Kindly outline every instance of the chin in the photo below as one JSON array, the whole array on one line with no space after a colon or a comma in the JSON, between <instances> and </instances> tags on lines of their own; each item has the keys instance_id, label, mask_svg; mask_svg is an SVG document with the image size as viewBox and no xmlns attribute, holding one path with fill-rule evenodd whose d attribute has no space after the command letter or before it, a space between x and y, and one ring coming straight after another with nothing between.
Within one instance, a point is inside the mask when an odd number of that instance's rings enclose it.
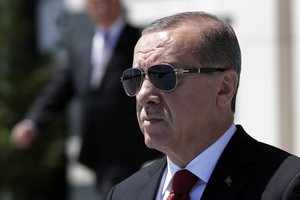
<instances>
[{"instance_id":1,"label":"chin","mask_svg":"<svg viewBox=\"0 0 300 200\"><path fill-rule=\"evenodd\" d=\"M151 149L155 148L154 147L154 145L152 139L148 134L144 134L144 137L146 138L144 138L146 146Z\"/></svg>"},{"instance_id":2,"label":"chin","mask_svg":"<svg viewBox=\"0 0 300 200\"><path fill-rule=\"evenodd\" d=\"M159 151L160 151L161 147L165 145L162 145L165 143L164 139L161 134L153 133L145 133L144 136L145 143L147 147L151 149L155 149Z\"/></svg>"}]
</instances>

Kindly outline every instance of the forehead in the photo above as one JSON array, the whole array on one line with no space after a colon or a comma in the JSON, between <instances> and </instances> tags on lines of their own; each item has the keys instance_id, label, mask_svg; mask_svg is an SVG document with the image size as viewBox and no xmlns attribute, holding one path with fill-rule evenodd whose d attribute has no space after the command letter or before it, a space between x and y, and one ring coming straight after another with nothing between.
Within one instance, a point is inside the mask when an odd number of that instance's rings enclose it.
<instances>
[{"instance_id":1,"label":"forehead","mask_svg":"<svg viewBox=\"0 0 300 200\"><path fill-rule=\"evenodd\" d=\"M149 33L142 35L135 48L134 57L134 66L144 67L159 63L177 63L180 59L181 63L188 59L192 59L192 50L193 46L197 40L197 34L195 29L186 27L179 27L179 28L167 30L157 31Z\"/></svg>"}]
</instances>

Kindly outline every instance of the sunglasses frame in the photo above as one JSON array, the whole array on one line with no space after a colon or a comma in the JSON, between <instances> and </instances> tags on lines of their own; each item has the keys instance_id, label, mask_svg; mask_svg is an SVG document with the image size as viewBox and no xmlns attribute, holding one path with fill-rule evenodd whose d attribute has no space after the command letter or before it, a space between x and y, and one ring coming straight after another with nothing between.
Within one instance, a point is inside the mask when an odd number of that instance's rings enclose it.
<instances>
[{"instance_id":1,"label":"sunglasses frame","mask_svg":"<svg viewBox=\"0 0 300 200\"><path fill-rule=\"evenodd\" d=\"M198 74L205 73L222 72L228 69L226 68L212 68L208 67L202 68L180 68L178 69L169 64L156 64L151 66L146 70L145 70L141 68L129 68L124 71L121 77L121 81L126 94L131 97L134 97L139 91L140 90L145 77L148 76L149 79L152 85L156 88L163 92L171 92L177 88L178 80L178 75L181 74L196 73ZM165 72L168 73L174 73L175 77L175 83L173 88L169 90L165 90L160 88L155 85L151 79L148 74L149 69L153 68L151 67L156 67L159 66L166 66L170 67L173 71L174 72ZM134 94L129 94L125 88L126 88L123 82L124 82L124 74L130 70L132 70L133 69L138 70L141 72L140 77L141 75L141 80L138 88Z\"/></svg>"}]
</instances>

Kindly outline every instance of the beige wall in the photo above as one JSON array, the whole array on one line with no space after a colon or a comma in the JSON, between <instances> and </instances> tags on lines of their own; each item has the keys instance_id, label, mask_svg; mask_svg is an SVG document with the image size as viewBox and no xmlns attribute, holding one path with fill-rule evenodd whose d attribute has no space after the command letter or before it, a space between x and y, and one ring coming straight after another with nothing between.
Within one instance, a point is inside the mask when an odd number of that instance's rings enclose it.
<instances>
[{"instance_id":1,"label":"beige wall","mask_svg":"<svg viewBox=\"0 0 300 200\"><path fill-rule=\"evenodd\" d=\"M294 102L293 100L294 106L293 118L294 128L294 141L293 139L295 152L300 156L300 1L298 0L293 0L292 13L292 25L293 23L292 30L292 34L294 39L293 46L293 69L294 73L292 74L294 94Z\"/></svg>"}]
</instances>

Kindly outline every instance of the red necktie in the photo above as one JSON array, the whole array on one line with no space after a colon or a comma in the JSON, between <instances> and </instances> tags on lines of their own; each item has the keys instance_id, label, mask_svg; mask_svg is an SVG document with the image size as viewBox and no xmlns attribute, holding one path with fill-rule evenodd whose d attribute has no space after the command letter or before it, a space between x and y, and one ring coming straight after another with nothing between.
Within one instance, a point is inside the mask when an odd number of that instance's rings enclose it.
<instances>
[{"instance_id":1,"label":"red necktie","mask_svg":"<svg viewBox=\"0 0 300 200\"><path fill-rule=\"evenodd\" d=\"M175 174L172 181L172 186L170 194L167 199L168 200L190 200L189 194L191 190L198 180L199 178L188 170L184 169L177 172Z\"/></svg>"}]
</instances>

